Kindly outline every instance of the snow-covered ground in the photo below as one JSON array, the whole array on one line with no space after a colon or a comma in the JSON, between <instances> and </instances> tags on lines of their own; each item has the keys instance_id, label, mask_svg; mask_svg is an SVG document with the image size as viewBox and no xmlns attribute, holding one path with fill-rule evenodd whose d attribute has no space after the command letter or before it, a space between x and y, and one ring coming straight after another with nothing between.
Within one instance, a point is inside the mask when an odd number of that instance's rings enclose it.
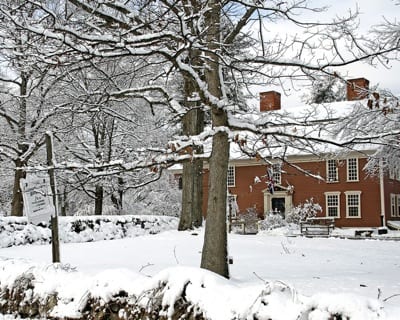
<instances>
[{"instance_id":1,"label":"snow-covered ground","mask_svg":"<svg viewBox=\"0 0 400 320\"><path fill-rule=\"evenodd\" d=\"M204 297L196 291L192 292L192 298L209 310L208 316L218 320L229 319L233 313L242 315L244 319L250 314L248 309L255 307L257 298L265 288L277 287L294 288L290 292L302 297L300 305L295 303L286 306L287 312L278 312L282 305L272 299L269 315L278 314L274 319L295 319L299 308L316 301L320 304L327 304L331 308L349 308L348 314L355 315L350 319L400 319L400 295L400 261L400 242L377 240L355 240L332 238L318 238L288 237L279 232L250 235L229 234L229 253L233 259L233 263L230 267L231 279L227 281L199 270L203 236L203 229L192 232L181 232L169 230L155 235L142 235L132 238L81 243L61 243L61 258L62 262L77 270L74 281L70 273L64 275L72 285L64 288L70 294L74 289L78 295L85 293L85 285L91 287L95 283L106 292L101 293L107 296L107 290L113 290L125 286L135 292L138 281L146 286L145 281L154 281L165 278L178 283L190 279L191 283L204 282L211 291L207 291L207 295L214 292L211 297ZM51 247L47 244L18 246L0 249L0 268L4 269L0 275L0 285L8 282L18 270L35 266L47 270L51 260ZM55 288L62 277L58 271L52 271L46 277L53 279ZM315 313L310 319L328 319L327 315ZM57 310L71 315L73 307ZM371 313L358 312L363 307ZM214 306L221 303L230 307ZM3 275L7 271L9 276Z\"/></svg>"},{"instance_id":2,"label":"snow-covered ground","mask_svg":"<svg viewBox=\"0 0 400 320\"><path fill-rule=\"evenodd\" d=\"M260 283L264 281L279 280L289 285L293 285L299 293L310 295L321 291L332 292L350 292L376 298L380 289L383 297L400 293L400 242L393 241L332 239L257 235L248 235L230 234L229 239L229 252L234 262L230 266L231 280L241 286ZM105 270L125 268L149 276L153 276L164 269L175 266L187 266L198 267L200 263L203 236L202 232L188 232L168 231L155 235L151 235L107 241L61 244L61 261L91 275ZM40 262L51 262L51 245L29 245L0 249L0 258L12 258ZM398 297L394 302L400 303L400 297Z\"/></svg>"}]
</instances>

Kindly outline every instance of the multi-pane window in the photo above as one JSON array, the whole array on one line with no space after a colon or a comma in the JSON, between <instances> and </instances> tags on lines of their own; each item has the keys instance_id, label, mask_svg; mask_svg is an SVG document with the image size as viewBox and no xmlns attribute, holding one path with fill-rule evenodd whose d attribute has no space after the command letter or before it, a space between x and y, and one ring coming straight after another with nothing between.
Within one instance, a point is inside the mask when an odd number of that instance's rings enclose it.
<instances>
[{"instance_id":1,"label":"multi-pane window","mask_svg":"<svg viewBox=\"0 0 400 320\"><path fill-rule=\"evenodd\" d=\"M391 215L392 217L396 217L400 216L400 194L390 194L391 204Z\"/></svg>"},{"instance_id":2,"label":"multi-pane window","mask_svg":"<svg viewBox=\"0 0 400 320\"><path fill-rule=\"evenodd\" d=\"M340 216L340 192L327 192L326 194L325 192L326 200L326 213L327 217L335 217L339 218Z\"/></svg>"},{"instance_id":3,"label":"multi-pane window","mask_svg":"<svg viewBox=\"0 0 400 320\"><path fill-rule=\"evenodd\" d=\"M235 185L235 166L228 166L228 170L227 183L228 187L234 187Z\"/></svg>"},{"instance_id":4,"label":"multi-pane window","mask_svg":"<svg viewBox=\"0 0 400 320\"><path fill-rule=\"evenodd\" d=\"M389 170L389 178L392 179L400 180L400 167L391 167Z\"/></svg>"},{"instance_id":5,"label":"multi-pane window","mask_svg":"<svg viewBox=\"0 0 400 320\"><path fill-rule=\"evenodd\" d=\"M346 196L346 216L349 218L357 218L361 217L361 207L360 209L361 201L361 192L359 191L348 191L350 192L345 192Z\"/></svg>"},{"instance_id":6,"label":"multi-pane window","mask_svg":"<svg viewBox=\"0 0 400 320\"><path fill-rule=\"evenodd\" d=\"M400 215L400 194L397 194L396 196L397 212L397 217L399 217Z\"/></svg>"},{"instance_id":7,"label":"multi-pane window","mask_svg":"<svg viewBox=\"0 0 400 320\"><path fill-rule=\"evenodd\" d=\"M273 177L274 183L279 184L281 184L281 164L279 163L275 163L277 164L273 164L272 168L273 172Z\"/></svg>"},{"instance_id":8,"label":"multi-pane window","mask_svg":"<svg viewBox=\"0 0 400 320\"><path fill-rule=\"evenodd\" d=\"M398 215L397 198L395 194L390 194L391 206L391 215L392 217L396 217Z\"/></svg>"},{"instance_id":9,"label":"multi-pane window","mask_svg":"<svg viewBox=\"0 0 400 320\"><path fill-rule=\"evenodd\" d=\"M358 158L350 158L348 159L347 160L347 181L357 181L359 180L358 169Z\"/></svg>"},{"instance_id":10,"label":"multi-pane window","mask_svg":"<svg viewBox=\"0 0 400 320\"><path fill-rule=\"evenodd\" d=\"M390 179L394 179L395 177L395 170L392 166L389 170L389 177Z\"/></svg>"},{"instance_id":11,"label":"multi-pane window","mask_svg":"<svg viewBox=\"0 0 400 320\"><path fill-rule=\"evenodd\" d=\"M332 160L327 160L327 181L330 182L337 182L338 180L338 173L337 162L338 161L330 159Z\"/></svg>"},{"instance_id":12,"label":"multi-pane window","mask_svg":"<svg viewBox=\"0 0 400 320\"><path fill-rule=\"evenodd\" d=\"M236 218L239 210L237 202L237 195L229 194L228 197L228 214L230 218Z\"/></svg>"}]
</instances>

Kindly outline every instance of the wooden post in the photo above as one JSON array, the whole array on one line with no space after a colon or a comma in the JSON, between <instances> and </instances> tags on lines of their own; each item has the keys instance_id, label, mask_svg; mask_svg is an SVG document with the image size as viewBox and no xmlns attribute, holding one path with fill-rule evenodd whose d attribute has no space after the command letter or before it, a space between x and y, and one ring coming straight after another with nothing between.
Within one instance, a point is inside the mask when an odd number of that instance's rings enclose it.
<instances>
[{"instance_id":1,"label":"wooden post","mask_svg":"<svg viewBox=\"0 0 400 320\"><path fill-rule=\"evenodd\" d=\"M47 158L48 172L50 179L50 183L53 200L54 208L54 212L51 217L52 246L52 260L54 264L60 262L60 248L59 243L58 220L58 208L57 189L55 176L54 169L54 165L53 142L53 137L51 132L46 132L46 144Z\"/></svg>"}]
</instances>

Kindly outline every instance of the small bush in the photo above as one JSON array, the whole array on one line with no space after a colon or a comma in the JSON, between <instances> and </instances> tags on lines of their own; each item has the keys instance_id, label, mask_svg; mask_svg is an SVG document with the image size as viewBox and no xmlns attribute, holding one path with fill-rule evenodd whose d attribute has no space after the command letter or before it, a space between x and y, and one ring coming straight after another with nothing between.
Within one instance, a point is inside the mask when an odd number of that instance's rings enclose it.
<instances>
[{"instance_id":1,"label":"small bush","mask_svg":"<svg viewBox=\"0 0 400 320\"><path fill-rule=\"evenodd\" d=\"M259 229L262 230L269 230L278 228L282 227L287 226L287 223L283 217L279 214L270 214L263 220L259 222Z\"/></svg>"},{"instance_id":2,"label":"small bush","mask_svg":"<svg viewBox=\"0 0 400 320\"><path fill-rule=\"evenodd\" d=\"M258 225L257 224L259 220L258 214L254 208L248 208L244 214L243 212L240 216L245 222L246 228L246 232L249 233L257 233L258 229Z\"/></svg>"},{"instance_id":3,"label":"small bush","mask_svg":"<svg viewBox=\"0 0 400 320\"><path fill-rule=\"evenodd\" d=\"M299 224L300 222L305 220L308 218L316 217L319 212L322 212L322 207L318 204L313 202L313 198L310 198L310 200L306 200L305 203L299 205L291 209L289 213L287 214L286 221L289 223Z\"/></svg>"}]
</instances>

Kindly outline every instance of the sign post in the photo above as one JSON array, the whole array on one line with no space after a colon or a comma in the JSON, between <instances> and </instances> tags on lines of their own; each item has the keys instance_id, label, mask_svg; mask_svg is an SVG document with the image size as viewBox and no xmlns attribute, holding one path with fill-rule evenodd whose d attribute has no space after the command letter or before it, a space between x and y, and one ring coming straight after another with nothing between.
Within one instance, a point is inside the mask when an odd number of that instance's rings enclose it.
<instances>
[{"instance_id":1,"label":"sign post","mask_svg":"<svg viewBox=\"0 0 400 320\"><path fill-rule=\"evenodd\" d=\"M21 179L21 187L23 194L24 208L29 222L36 225L42 222L48 222L54 210L53 202L51 196L50 198L51 193L50 182L48 176L44 176L28 174L26 179Z\"/></svg>"},{"instance_id":2,"label":"sign post","mask_svg":"<svg viewBox=\"0 0 400 320\"><path fill-rule=\"evenodd\" d=\"M54 264L60 262L59 232L58 231L58 206L56 181L54 171L54 162L52 134L46 131L47 166L48 164L48 176L44 174L29 174L26 179L21 179L21 188L23 196L24 209L29 222L36 225L42 222L51 222L52 246L52 260Z\"/></svg>"},{"instance_id":3,"label":"sign post","mask_svg":"<svg viewBox=\"0 0 400 320\"><path fill-rule=\"evenodd\" d=\"M54 169L53 139L52 132L46 132L46 142L47 158L48 172L50 179L50 184L53 201L54 210L51 216L52 245L52 251L53 263L60 262L60 248L59 243L58 220L58 207L57 192L57 188Z\"/></svg>"}]
</instances>

